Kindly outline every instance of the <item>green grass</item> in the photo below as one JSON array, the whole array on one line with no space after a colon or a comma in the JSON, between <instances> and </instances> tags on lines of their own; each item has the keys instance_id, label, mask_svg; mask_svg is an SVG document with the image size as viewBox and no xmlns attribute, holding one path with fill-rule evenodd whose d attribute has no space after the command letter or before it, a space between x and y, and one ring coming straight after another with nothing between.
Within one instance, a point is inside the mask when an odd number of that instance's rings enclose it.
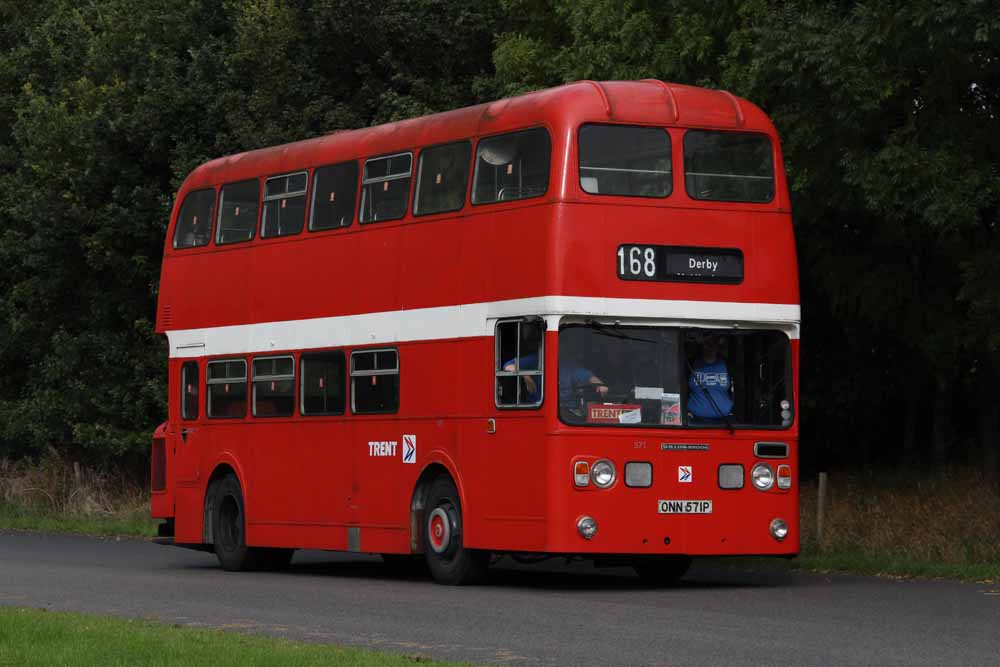
<instances>
[{"instance_id":1,"label":"green grass","mask_svg":"<svg viewBox=\"0 0 1000 667\"><path fill-rule=\"evenodd\" d=\"M148 537L155 536L157 523L145 513L129 512L107 515L56 514L41 510L31 509L0 503L0 528L78 534L97 536L115 536Z\"/></svg>"},{"instance_id":2,"label":"green grass","mask_svg":"<svg viewBox=\"0 0 1000 667\"><path fill-rule=\"evenodd\" d=\"M230 632L186 628L144 621L29 609L0 607L0 665L209 665L213 667L257 665L328 665L368 667L381 666L389 667L419 664L434 666L468 664L432 661L424 657L388 654L368 650L302 643Z\"/></svg>"}]
</instances>

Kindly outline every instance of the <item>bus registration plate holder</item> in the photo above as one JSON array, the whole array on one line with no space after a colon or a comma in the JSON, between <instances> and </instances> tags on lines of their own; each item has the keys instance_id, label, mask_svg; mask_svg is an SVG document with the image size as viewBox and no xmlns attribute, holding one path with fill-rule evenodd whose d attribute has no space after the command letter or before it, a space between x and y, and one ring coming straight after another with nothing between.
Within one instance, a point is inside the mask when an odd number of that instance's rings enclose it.
<instances>
[{"instance_id":1,"label":"bus registration plate holder","mask_svg":"<svg viewBox=\"0 0 1000 667\"><path fill-rule=\"evenodd\" d=\"M658 514L712 514L712 500L664 500L658 500Z\"/></svg>"}]
</instances>

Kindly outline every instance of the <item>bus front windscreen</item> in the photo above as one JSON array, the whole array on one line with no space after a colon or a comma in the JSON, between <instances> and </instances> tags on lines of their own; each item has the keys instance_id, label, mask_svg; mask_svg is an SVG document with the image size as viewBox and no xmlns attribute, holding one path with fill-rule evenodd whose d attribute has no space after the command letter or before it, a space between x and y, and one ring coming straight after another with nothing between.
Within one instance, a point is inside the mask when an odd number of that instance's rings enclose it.
<instances>
[{"instance_id":1,"label":"bus front windscreen","mask_svg":"<svg viewBox=\"0 0 1000 667\"><path fill-rule=\"evenodd\" d=\"M591 323L564 326L559 333L558 374L560 419L570 425L640 426L649 427L782 428L792 424L791 368L789 339L783 332L766 330L746 331L661 327L614 326Z\"/></svg>"}]
</instances>

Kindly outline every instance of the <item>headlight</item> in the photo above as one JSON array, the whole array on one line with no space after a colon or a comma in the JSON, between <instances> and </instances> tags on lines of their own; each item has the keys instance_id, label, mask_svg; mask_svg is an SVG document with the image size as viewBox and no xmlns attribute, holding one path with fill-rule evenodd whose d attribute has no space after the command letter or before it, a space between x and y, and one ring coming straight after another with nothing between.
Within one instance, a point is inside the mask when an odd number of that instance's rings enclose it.
<instances>
[{"instance_id":1,"label":"headlight","mask_svg":"<svg viewBox=\"0 0 1000 667\"><path fill-rule=\"evenodd\" d=\"M625 468L625 482L627 487L650 487L652 482L652 464L648 462L627 462Z\"/></svg>"},{"instance_id":2,"label":"headlight","mask_svg":"<svg viewBox=\"0 0 1000 667\"><path fill-rule=\"evenodd\" d=\"M770 532L775 539L779 541L783 540L788 535L788 528L787 524L783 519L775 518L770 524Z\"/></svg>"},{"instance_id":3,"label":"headlight","mask_svg":"<svg viewBox=\"0 0 1000 667\"><path fill-rule=\"evenodd\" d=\"M774 473L772 467L766 463L759 463L753 467L751 476L754 486L760 490L765 491L771 488L774 483Z\"/></svg>"},{"instance_id":4,"label":"headlight","mask_svg":"<svg viewBox=\"0 0 1000 667\"><path fill-rule=\"evenodd\" d=\"M597 523L592 517L584 516L577 521L577 528L580 535L585 539L589 540L593 538L597 531Z\"/></svg>"},{"instance_id":5,"label":"headlight","mask_svg":"<svg viewBox=\"0 0 1000 667\"><path fill-rule=\"evenodd\" d=\"M603 458L595 463L591 468L591 478L596 486L600 488L608 488L615 482L616 474L615 468L612 462Z\"/></svg>"}]
</instances>

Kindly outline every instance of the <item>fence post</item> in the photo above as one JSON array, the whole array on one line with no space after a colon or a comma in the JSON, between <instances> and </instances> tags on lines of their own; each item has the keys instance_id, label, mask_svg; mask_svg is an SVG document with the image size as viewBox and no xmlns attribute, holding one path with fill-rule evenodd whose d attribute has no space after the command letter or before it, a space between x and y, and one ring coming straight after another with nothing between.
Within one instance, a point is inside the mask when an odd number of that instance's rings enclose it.
<instances>
[{"instance_id":1,"label":"fence post","mask_svg":"<svg viewBox=\"0 0 1000 667\"><path fill-rule=\"evenodd\" d=\"M817 502L817 519L816 528L817 532L816 537L818 550L822 552L823 546L824 520L826 507L827 485L827 472L820 472L819 476Z\"/></svg>"}]
</instances>

